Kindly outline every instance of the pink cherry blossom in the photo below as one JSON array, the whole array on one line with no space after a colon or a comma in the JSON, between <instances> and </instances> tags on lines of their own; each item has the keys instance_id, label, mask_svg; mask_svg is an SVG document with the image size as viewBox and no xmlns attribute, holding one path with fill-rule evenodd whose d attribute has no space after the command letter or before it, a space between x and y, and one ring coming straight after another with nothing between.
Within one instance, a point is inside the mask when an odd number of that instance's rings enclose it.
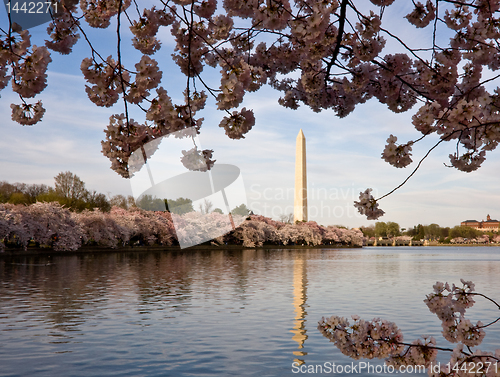
<instances>
[{"instance_id":1,"label":"pink cherry blossom","mask_svg":"<svg viewBox=\"0 0 500 377\"><path fill-rule=\"evenodd\" d=\"M371 193L372 189L368 187L364 192L360 192L359 201L355 201L354 205L358 210L359 213L366 215L368 220L373 220L377 219L382 216L385 212L379 208L379 205Z\"/></svg>"},{"instance_id":2,"label":"pink cherry blossom","mask_svg":"<svg viewBox=\"0 0 500 377\"><path fill-rule=\"evenodd\" d=\"M435 313L442 322L444 339L457 344L453 349L438 346L435 337L424 336L409 343L404 341L402 333L395 323L376 318L370 321L365 321L356 315L352 315L353 324L346 318L335 316L328 318L323 317L318 323L318 330L327 338L344 354L354 359L367 358L385 358L385 363L394 367L409 366L425 366L430 377L450 377L471 375L480 376L500 376L500 370L496 366L500 361L500 348L491 353L472 348L480 345L485 335L484 328L496 324L497 319L485 325L479 321L474 325L470 320L465 318L466 309L474 305L473 297L477 295L484 297L500 309L500 305L490 298L474 291L474 283L461 279L462 287L451 285L447 283L437 282L434 286L434 291L424 300L431 312ZM439 351L451 353L449 363L436 362ZM492 364L493 368L484 368L473 370L462 366L471 366L470 362L476 366Z\"/></svg>"}]
</instances>

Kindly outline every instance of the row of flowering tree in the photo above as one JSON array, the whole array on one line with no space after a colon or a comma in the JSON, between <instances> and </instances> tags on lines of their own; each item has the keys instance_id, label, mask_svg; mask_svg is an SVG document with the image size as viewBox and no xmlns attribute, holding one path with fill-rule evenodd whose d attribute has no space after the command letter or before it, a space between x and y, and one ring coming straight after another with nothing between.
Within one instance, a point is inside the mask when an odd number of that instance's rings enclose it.
<instances>
[{"instance_id":1,"label":"row of flowering tree","mask_svg":"<svg viewBox=\"0 0 500 377\"><path fill-rule=\"evenodd\" d=\"M56 202L48 203L39 202L28 206L7 204L0 204L0 241L0 248L3 248L6 244L26 248L31 242L41 246L49 246L57 250L75 251L84 245L99 245L114 248L132 243L137 241L149 245L157 244L164 245L172 245L175 238L175 234L169 212L153 212L137 210L125 210L116 206L108 213L96 209L92 211L86 210L79 213L70 211Z\"/></svg>"},{"instance_id":2,"label":"row of flowering tree","mask_svg":"<svg viewBox=\"0 0 500 377\"><path fill-rule=\"evenodd\" d=\"M468 239L470 238L458 237L452 238L449 243L456 244L481 244L496 243L500 243L500 235L494 235L492 236L485 234L482 235L474 238Z\"/></svg>"},{"instance_id":3,"label":"row of flowering tree","mask_svg":"<svg viewBox=\"0 0 500 377\"><path fill-rule=\"evenodd\" d=\"M55 202L51 203L39 202L28 206L8 204L0 204L0 250L4 249L6 245L26 248L33 243L40 246L48 246L60 251L74 251L83 246L97 245L112 248L135 244L169 246L178 244L174 223L179 223L183 216L189 216L189 221L193 224L192 228L202 231L208 226L216 227L226 219L227 215L214 212L204 216L196 212L183 215L159 211L147 211L136 208L126 209L113 207L109 213L98 210L78 212L72 212ZM248 247L262 246L264 244L287 245L338 245L361 246L364 240L361 231L337 228L332 226L324 227L312 222L293 224L278 222L262 216L250 216L251 217L234 230L216 239L215 244L233 244ZM205 217L210 215L210 221Z\"/></svg>"},{"instance_id":4,"label":"row of flowering tree","mask_svg":"<svg viewBox=\"0 0 500 377\"><path fill-rule=\"evenodd\" d=\"M322 226L313 221L291 224L273 220L264 216L252 215L251 218L243 223L233 232L227 238L234 238L244 246L248 247L261 246L266 243L280 245L306 245L310 246L327 245L334 245L363 246L363 235L361 231L356 229L346 229L341 227L329 226Z\"/></svg>"}]
</instances>

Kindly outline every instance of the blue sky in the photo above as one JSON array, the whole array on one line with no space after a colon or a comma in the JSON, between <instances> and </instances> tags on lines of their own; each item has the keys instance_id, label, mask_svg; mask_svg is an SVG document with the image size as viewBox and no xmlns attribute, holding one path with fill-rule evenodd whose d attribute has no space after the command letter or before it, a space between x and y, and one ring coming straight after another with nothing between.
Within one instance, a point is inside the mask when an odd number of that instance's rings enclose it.
<instances>
[{"instance_id":1,"label":"blue sky","mask_svg":"<svg viewBox=\"0 0 500 377\"><path fill-rule=\"evenodd\" d=\"M343 119L337 118L331 110L315 113L304 107L294 111L277 105L279 93L267 87L248 95L241 107L254 108L256 124L243 140L229 140L218 125L222 116L211 99L201 114L205 119L200 138L203 148L213 149L216 162L233 164L239 167L245 184L248 206L257 213L276 218L280 215L292 212L293 200L295 138L302 128L306 138L309 197L309 218L323 225L340 224L351 227L374 224L357 213L353 205L360 192L369 187L374 189L375 196L385 194L404 180L416 163L405 169L394 168L380 158L387 137L392 133L402 142L421 136L411 125L411 113L395 114L374 100L360 106L350 115ZM109 168L110 163L101 153L101 141L110 115L123 112L119 104L112 108L98 108L89 101L84 91L85 83L79 68L82 59L90 55L88 46L81 39L70 57L52 53L53 62L49 66L48 88L39 96L47 110L42 122L32 127L24 127L10 121L10 103L19 101L8 87L0 92L1 136L0 181L53 184L53 179L59 172L70 170L86 182L87 188L111 195L132 193L129 181L120 177ZM380 221L394 221L405 227L421 224L437 223L443 226L454 226L466 219L500 218L500 160L497 152L490 153L479 172L465 173L446 167L442 163L449 163L448 154L454 153L454 144L441 144L423 164L419 172L403 187L379 203L386 214ZM163 85L176 100L186 79L169 59L173 49L172 39L166 31L162 31L163 48L154 56L164 69ZM112 33L103 38L93 30L88 34L104 57L115 53L116 43ZM438 139L433 136L413 147L414 161L418 161ZM41 45L45 36L46 24L31 30L33 43ZM410 37L413 44L419 37L402 28L399 33ZM139 60L138 55L126 54L131 64ZM142 120L140 112L132 115ZM0 22L5 20L1 10Z\"/></svg>"}]
</instances>

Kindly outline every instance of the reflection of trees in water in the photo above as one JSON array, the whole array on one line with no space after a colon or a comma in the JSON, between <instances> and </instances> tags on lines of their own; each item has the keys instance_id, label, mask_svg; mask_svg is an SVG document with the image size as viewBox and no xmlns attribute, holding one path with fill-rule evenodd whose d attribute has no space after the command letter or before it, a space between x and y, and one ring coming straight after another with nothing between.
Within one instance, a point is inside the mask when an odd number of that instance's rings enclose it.
<instances>
[{"instance_id":1,"label":"reflection of trees in water","mask_svg":"<svg viewBox=\"0 0 500 377\"><path fill-rule=\"evenodd\" d=\"M185 304L189 303L192 297L191 282L191 256L187 254L169 253L143 253L135 255L136 263L135 267L137 271L137 284L139 299L142 304L141 312L150 312L155 309L164 309L166 305L174 310L183 310Z\"/></svg>"},{"instance_id":2,"label":"reflection of trees in water","mask_svg":"<svg viewBox=\"0 0 500 377\"><path fill-rule=\"evenodd\" d=\"M237 299L242 307L247 304L248 288L251 283L251 271L253 267L252 265L257 258L257 254L256 250L243 250L236 255L232 254L228 256L233 262L235 269L235 273L234 278L235 282L234 287L234 298Z\"/></svg>"},{"instance_id":3,"label":"reflection of trees in water","mask_svg":"<svg viewBox=\"0 0 500 377\"><path fill-rule=\"evenodd\" d=\"M233 252L221 250L215 251L197 251L181 253L158 253L138 254L137 259L138 267L138 292L141 302L153 306L148 309L159 308L164 309L166 304L174 310L187 310L193 297L193 291L209 300L217 299L228 290L233 290L233 298L245 305L249 274L249 266L248 261L255 258L256 250L245 250Z\"/></svg>"},{"instance_id":4,"label":"reflection of trees in water","mask_svg":"<svg viewBox=\"0 0 500 377\"><path fill-rule=\"evenodd\" d=\"M192 303L193 296L197 296L199 300L226 300L242 307L248 304L248 296L254 293L248 291L249 287L254 282L259 280L260 275L269 273L265 267L267 260L276 258L276 251L257 249L250 249L246 250L223 250L197 251L178 253L138 253L133 258L136 265L138 278L137 283L139 299L142 304L141 311L149 312L155 309L164 309L169 308L175 311L187 311ZM281 250L277 254L289 253Z\"/></svg>"},{"instance_id":5,"label":"reflection of trees in water","mask_svg":"<svg viewBox=\"0 0 500 377\"><path fill-rule=\"evenodd\" d=\"M184 252L143 252L73 255L50 257L27 257L12 259L0 258L0 274L2 281L0 288L0 311L14 318L22 318L26 310L30 310L55 330L54 335L73 336L63 332L78 331L81 325L90 318L98 319L110 317L109 309L125 312L138 303L138 312L150 313L156 310L165 310L166 314L178 311L187 312L193 303L193 296L197 300L196 305L207 305L208 301L223 301L232 308L236 306L245 307L256 289L265 289L267 279L261 278L273 273L268 268L268 261L278 258L290 259L289 251L277 250L250 249L246 250L220 250Z\"/></svg>"},{"instance_id":6,"label":"reflection of trees in water","mask_svg":"<svg viewBox=\"0 0 500 377\"><path fill-rule=\"evenodd\" d=\"M84 256L38 257L30 257L2 260L0 264L0 274L5 282L0 289L0 295L4 304L9 298L13 298L9 310L9 316L21 316L30 307L35 307L38 313L42 312L45 317L43 321L54 324L54 328L63 331L76 331L79 324L83 323L88 317L96 315L102 305L102 301L106 299L109 281L117 267L116 261L109 260L109 256L103 256L95 257L86 255ZM19 297L20 291L22 292L21 301Z\"/></svg>"},{"instance_id":7,"label":"reflection of trees in water","mask_svg":"<svg viewBox=\"0 0 500 377\"><path fill-rule=\"evenodd\" d=\"M251 261L260 259L259 251L247 250L231 252L222 251L201 251L180 253L172 252L149 252L72 255L53 257L26 257L13 260L0 259L0 274L5 282L0 289L1 297L13 297L22 292L27 292L23 297L26 306L37 307L37 312L43 312L47 321L52 323L62 330L75 330L75 326L83 322L86 318L97 316L101 308L113 301L119 304L127 300L132 302L138 298L142 304L140 310L151 311L155 309L186 310L190 304L193 296L193 284L196 284L196 295L203 295L208 299L217 299L223 291L234 290L233 298L245 304L248 280L252 278L251 269Z\"/></svg>"}]
</instances>

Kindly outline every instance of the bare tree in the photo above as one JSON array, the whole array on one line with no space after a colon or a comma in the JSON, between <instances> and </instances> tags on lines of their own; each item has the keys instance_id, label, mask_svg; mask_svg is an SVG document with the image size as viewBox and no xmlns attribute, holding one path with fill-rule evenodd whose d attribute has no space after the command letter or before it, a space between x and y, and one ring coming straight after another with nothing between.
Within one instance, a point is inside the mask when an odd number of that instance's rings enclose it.
<instances>
[{"instance_id":1,"label":"bare tree","mask_svg":"<svg viewBox=\"0 0 500 377\"><path fill-rule=\"evenodd\" d=\"M48 193L50 189L48 185L42 184L29 184L31 185L26 185L24 192L25 195L29 203L35 203L39 195Z\"/></svg>"},{"instance_id":2,"label":"bare tree","mask_svg":"<svg viewBox=\"0 0 500 377\"><path fill-rule=\"evenodd\" d=\"M0 182L0 202L7 202L10 198L12 194L16 192L16 187L13 185L5 181L1 181L3 182Z\"/></svg>"},{"instance_id":3,"label":"bare tree","mask_svg":"<svg viewBox=\"0 0 500 377\"><path fill-rule=\"evenodd\" d=\"M124 209L128 209L129 205L126 197L122 195L115 195L111 197L110 197L109 201L111 206L113 207L114 206L119 207Z\"/></svg>"},{"instance_id":4,"label":"bare tree","mask_svg":"<svg viewBox=\"0 0 500 377\"><path fill-rule=\"evenodd\" d=\"M293 213L288 213L290 214L283 214L279 216L279 221L283 222L284 223L292 224L293 222L293 217L294 219Z\"/></svg>"},{"instance_id":5,"label":"bare tree","mask_svg":"<svg viewBox=\"0 0 500 377\"><path fill-rule=\"evenodd\" d=\"M86 197L87 207L90 209L98 208L102 211L105 212L109 212L111 208L111 205L105 195L94 190L90 192L89 191Z\"/></svg>"},{"instance_id":6,"label":"bare tree","mask_svg":"<svg viewBox=\"0 0 500 377\"><path fill-rule=\"evenodd\" d=\"M199 204L199 208L201 213L204 214L209 214L211 211L213 207L213 203L209 201L209 200L205 198L203 204Z\"/></svg>"},{"instance_id":7,"label":"bare tree","mask_svg":"<svg viewBox=\"0 0 500 377\"><path fill-rule=\"evenodd\" d=\"M137 205L135 200L133 196L132 195L128 195L127 198L127 204L128 208L137 208Z\"/></svg>"},{"instance_id":8,"label":"bare tree","mask_svg":"<svg viewBox=\"0 0 500 377\"><path fill-rule=\"evenodd\" d=\"M55 178L55 192L63 198L67 199L71 202L84 199L88 195L88 191L85 189L85 184L78 176L68 171L59 173Z\"/></svg>"}]
</instances>

